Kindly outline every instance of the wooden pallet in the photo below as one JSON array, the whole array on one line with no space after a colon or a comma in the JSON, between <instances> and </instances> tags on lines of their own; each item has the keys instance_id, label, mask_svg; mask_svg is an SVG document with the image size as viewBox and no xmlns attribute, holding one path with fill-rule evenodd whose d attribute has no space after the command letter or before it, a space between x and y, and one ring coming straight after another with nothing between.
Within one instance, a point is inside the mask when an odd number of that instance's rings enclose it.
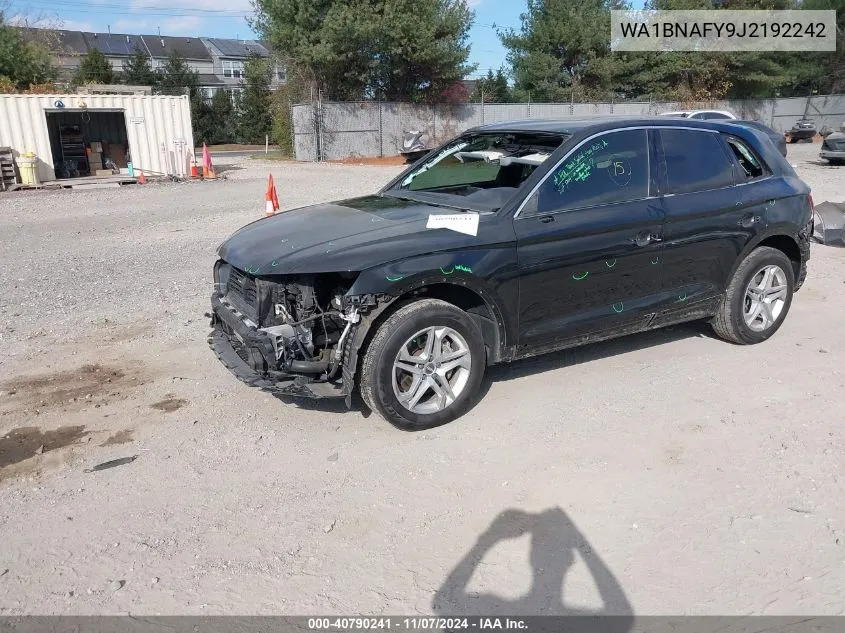
<instances>
[{"instance_id":1,"label":"wooden pallet","mask_svg":"<svg viewBox=\"0 0 845 633\"><path fill-rule=\"evenodd\" d=\"M17 172L15 166L13 153L11 147L0 147L0 188L5 191L14 185L18 184Z\"/></svg>"},{"instance_id":2,"label":"wooden pallet","mask_svg":"<svg viewBox=\"0 0 845 633\"><path fill-rule=\"evenodd\" d=\"M134 177L124 176L112 176L110 177L84 177L50 181L36 185L16 184L9 187L9 191L19 191L48 189L52 190L61 189L86 189L112 187L117 187L125 185L136 184L138 180Z\"/></svg>"}]
</instances>

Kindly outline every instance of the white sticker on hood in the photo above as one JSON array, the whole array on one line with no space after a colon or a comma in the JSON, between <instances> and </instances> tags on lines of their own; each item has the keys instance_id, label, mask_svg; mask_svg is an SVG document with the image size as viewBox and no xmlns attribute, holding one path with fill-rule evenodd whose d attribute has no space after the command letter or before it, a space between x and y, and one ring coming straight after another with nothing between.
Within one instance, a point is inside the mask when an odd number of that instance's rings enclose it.
<instances>
[{"instance_id":1,"label":"white sticker on hood","mask_svg":"<svg viewBox=\"0 0 845 633\"><path fill-rule=\"evenodd\" d=\"M429 215L426 227L430 229L443 228L469 235L476 236L478 231L479 217L479 213L459 213L461 214L439 215Z\"/></svg>"}]
</instances>

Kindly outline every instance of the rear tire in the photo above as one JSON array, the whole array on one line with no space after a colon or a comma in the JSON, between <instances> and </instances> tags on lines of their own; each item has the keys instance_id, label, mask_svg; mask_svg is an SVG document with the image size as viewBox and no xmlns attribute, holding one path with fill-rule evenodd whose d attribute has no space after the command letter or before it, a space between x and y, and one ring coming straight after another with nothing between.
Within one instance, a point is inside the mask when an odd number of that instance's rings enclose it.
<instances>
[{"instance_id":1,"label":"rear tire","mask_svg":"<svg viewBox=\"0 0 845 633\"><path fill-rule=\"evenodd\" d=\"M769 247L759 247L751 252L741 263L733 275L718 313L711 323L717 335L724 340L738 344L754 344L767 340L779 329L785 319L791 305L795 282L792 262L782 251Z\"/></svg>"},{"instance_id":2,"label":"rear tire","mask_svg":"<svg viewBox=\"0 0 845 633\"><path fill-rule=\"evenodd\" d=\"M398 428L409 431L422 430L448 423L465 413L474 403L483 378L486 362L485 348L481 332L469 315L453 305L437 299L423 299L403 306L381 324L366 349L361 366L360 393L367 406Z\"/></svg>"}]
</instances>

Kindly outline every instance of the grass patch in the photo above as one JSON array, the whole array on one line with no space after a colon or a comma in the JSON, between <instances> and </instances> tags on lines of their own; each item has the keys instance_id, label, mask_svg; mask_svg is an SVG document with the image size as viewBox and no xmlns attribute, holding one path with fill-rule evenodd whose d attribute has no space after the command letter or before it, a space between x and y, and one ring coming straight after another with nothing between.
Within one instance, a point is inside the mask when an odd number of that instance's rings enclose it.
<instances>
[{"instance_id":1,"label":"grass patch","mask_svg":"<svg viewBox=\"0 0 845 633\"><path fill-rule=\"evenodd\" d=\"M285 152L280 151L271 151L267 154L263 153L254 154L250 156L251 159L256 160L288 161L295 160L290 155Z\"/></svg>"},{"instance_id":2,"label":"grass patch","mask_svg":"<svg viewBox=\"0 0 845 633\"><path fill-rule=\"evenodd\" d=\"M244 151L265 150L265 144L221 144L219 145L214 145L208 146L209 152L240 151ZM202 150L202 147L198 147L196 151L201 154ZM271 150L273 147L271 144Z\"/></svg>"}]
</instances>

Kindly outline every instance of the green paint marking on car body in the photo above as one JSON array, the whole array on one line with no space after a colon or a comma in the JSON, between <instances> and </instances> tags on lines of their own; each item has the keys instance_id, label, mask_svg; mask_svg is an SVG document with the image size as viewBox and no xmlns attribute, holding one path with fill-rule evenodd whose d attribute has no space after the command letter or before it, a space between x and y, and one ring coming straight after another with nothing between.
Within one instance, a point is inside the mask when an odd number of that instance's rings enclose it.
<instances>
[{"instance_id":1,"label":"green paint marking on car body","mask_svg":"<svg viewBox=\"0 0 845 633\"><path fill-rule=\"evenodd\" d=\"M442 274L446 275L450 275L454 273L454 267L450 267L449 266L450 270L444 270L443 266L438 269L440 270Z\"/></svg>"},{"instance_id":2,"label":"green paint marking on car body","mask_svg":"<svg viewBox=\"0 0 845 633\"><path fill-rule=\"evenodd\" d=\"M611 306L613 311L617 313L620 313L624 311L624 304L621 302L614 304ZM618 308L616 307L619 306Z\"/></svg>"},{"instance_id":3,"label":"green paint marking on car body","mask_svg":"<svg viewBox=\"0 0 845 633\"><path fill-rule=\"evenodd\" d=\"M275 260L274 259L271 263L271 267L277 267L278 265L277 261Z\"/></svg>"},{"instance_id":4,"label":"green paint marking on car body","mask_svg":"<svg viewBox=\"0 0 845 633\"><path fill-rule=\"evenodd\" d=\"M660 260L660 258L659 256L654 259L655 260L650 261L651 264L654 265L658 264Z\"/></svg>"},{"instance_id":5,"label":"green paint marking on car body","mask_svg":"<svg viewBox=\"0 0 845 633\"><path fill-rule=\"evenodd\" d=\"M613 260L605 261L606 266L611 269L614 268L618 260L614 259ZM612 261L612 263L609 262Z\"/></svg>"},{"instance_id":6,"label":"green paint marking on car body","mask_svg":"<svg viewBox=\"0 0 845 633\"><path fill-rule=\"evenodd\" d=\"M589 275L589 271L585 272L579 276L575 273L572 274L572 278L579 281L584 279Z\"/></svg>"},{"instance_id":7,"label":"green paint marking on car body","mask_svg":"<svg viewBox=\"0 0 845 633\"><path fill-rule=\"evenodd\" d=\"M472 269L470 267L462 265L455 265L453 270L456 270L468 273L472 273Z\"/></svg>"},{"instance_id":8,"label":"green paint marking on car body","mask_svg":"<svg viewBox=\"0 0 845 633\"><path fill-rule=\"evenodd\" d=\"M393 277L387 276L386 275L386 280L390 282L395 282L400 280L404 278L404 276Z\"/></svg>"},{"instance_id":9,"label":"green paint marking on car body","mask_svg":"<svg viewBox=\"0 0 845 633\"><path fill-rule=\"evenodd\" d=\"M682 293L684 294L678 296L678 298L677 302L683 302L687 300L688 296L686 293Z\"/></svg>"}]
</instances>

